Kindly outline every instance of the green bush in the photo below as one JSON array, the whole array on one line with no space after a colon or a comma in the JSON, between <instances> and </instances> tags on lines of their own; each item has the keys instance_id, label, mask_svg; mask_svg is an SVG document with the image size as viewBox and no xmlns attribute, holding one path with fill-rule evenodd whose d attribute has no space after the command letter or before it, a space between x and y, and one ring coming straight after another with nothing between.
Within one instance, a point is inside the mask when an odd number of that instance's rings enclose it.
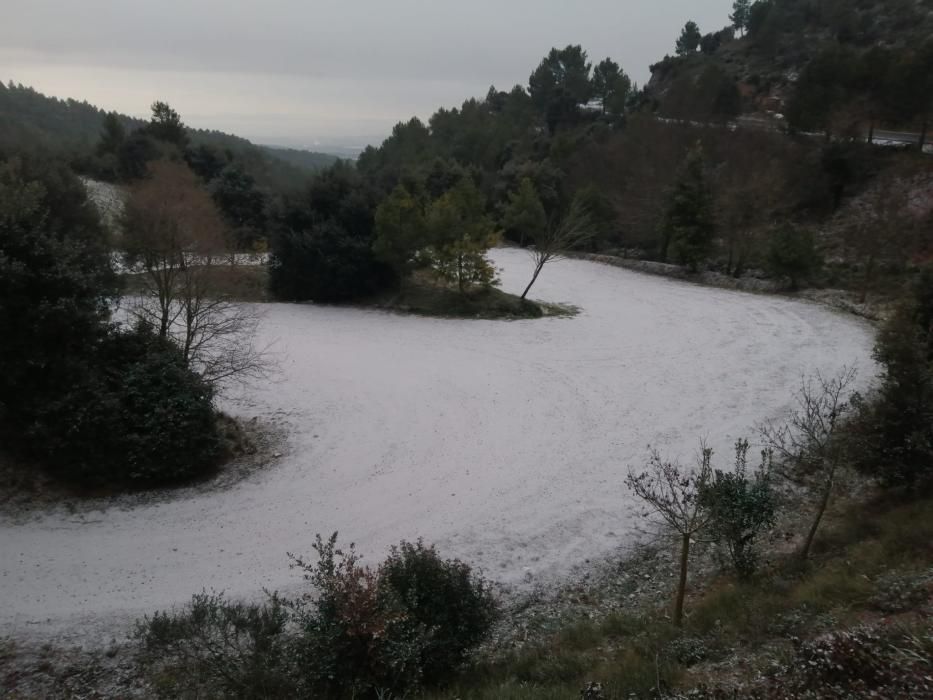
<instances>
[{"instance_id":1,"label":"green bush","mask_svg":"<svg viewBox=\"0 0 933 700\"><path fill-rule=\"evenodd\" d=\"M319 535L313 547L318 557L316 563L294 558L295 566L303 570L312 592L295 602L294 609L298 630L295 647L299 668L301 686L307 695L344 696L363 695L387 691L394 692L417 686L421 683L420 655L424 642L416 626L410 623L394 600L387 600L381 595L377 573L362 564L352 545L345 551L337 548L336 533L325 542Z\"/></svg>"},{"instance_id":2,"label":"green bush","mask_svg":"<svg viewBox=\"0 0 933 700\"><path fill-rule=\"evenodd\" d=\"M132 485L160 484L195 477L214 467L220 455L220 441L211 388L186 366L180 350L148 329L141 327L130 331L113 331L100 342L95 352L59 396L52 399L37 413L29 431L29 439L50 466L68 480L83 483L106 483Z\"/></svg>"},{"instance_id":3,"label":"green bush","mask_svg":"<svg viewBox=\"0 0 933 700\"><path fill-rule=\"evenodd\" d=\"M761 465L753 475L749 476L747 457L749 446L748 440L740 440L735 444L736 457L735 470L731 472L716 471L701 496L711 515L710 533L715 541L726 550L733 567L740 578L747 579L752 577L757 569L758 561L757 539L763 529L773 527L775 522L776 500L769 480L770 456L763 452Z\"/></svg>"},{"instance_id":4,"label":"green bush","mask_svg":"<svg viewBox=\"0 0 933 700\"><path fill-rule=\"evenodd\" d=\"M793 225L785 225L773 233L769 245L767 263L768 268L772 275L789 278L791 290L797 290L802 282L808 280L822 265L822 260L816 249L814 236L811 232Z\"/></svg>"},{"instance_id":5,"label":"green bush","mask_svg":"<svg viewBox=\"0 0 933 700\"><path fill-rule=\"evenodd\" d=\"M466 654L484 639L498 615L498 607L487 583L475 574L468 565L458 560L443 560L432 546L427 546L420 540L413 544L405 542L392 548L388 557L379 568L378 579L381 598L395 600L409 621L415 623L422 631L423 641L420 663L426 682L432 683L441 679L464 661Z\"/></svg>"},{"instance_id":6,"label":"green bush","mask_svg":"<svg viewBox=\"0 0 933 700\"><path fill-rule=\"evenodd\" d=\"M273 238L270 265L270 290L275 297L283 300L329 302L345 301L367 296L382 288L391 277L388 267L378 262L373 254L371 240L354 236L336 222L328 221L301 232L287 231Z\"/></svg>"}]
</instances>

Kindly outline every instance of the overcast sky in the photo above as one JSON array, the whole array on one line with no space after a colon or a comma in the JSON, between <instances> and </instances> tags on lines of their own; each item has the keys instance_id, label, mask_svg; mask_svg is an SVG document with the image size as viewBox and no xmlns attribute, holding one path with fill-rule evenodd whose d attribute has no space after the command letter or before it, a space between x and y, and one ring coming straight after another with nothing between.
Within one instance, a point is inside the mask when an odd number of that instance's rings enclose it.
<instances>
[{"instance_id":1,"label":"overcast sky","mask_svg":"<svg viewBox=\"0 0 933 700\"><path fill-rule=\"evenodd\" d=\"M47 94L80 99L132 115L147 116L149 103L158 98L171 102L189 125L233 132L261 143L357 146L381 140L396 122L414 115L426 118L439 106L454 107L470 96L483 96L491 84L503 89L527 82L527 77L550 47L581 43L595 62L611 55L640 84L649 78L648 66L671 51L678 32L688 18L697 21L704 32L727 25L730 0L262 0L0 0L0 79L28 84Z\"/></svg>"}]
</instances>

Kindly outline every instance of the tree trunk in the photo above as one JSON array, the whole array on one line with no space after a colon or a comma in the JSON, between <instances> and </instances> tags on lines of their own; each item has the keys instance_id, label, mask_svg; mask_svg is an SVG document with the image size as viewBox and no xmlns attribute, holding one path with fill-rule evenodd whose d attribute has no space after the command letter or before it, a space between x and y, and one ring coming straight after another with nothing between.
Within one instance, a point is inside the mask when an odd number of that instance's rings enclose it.
<instances>
[{"instance_id":1,"label":"tree trunk","mask_svg":"<svg viewBox=\"0 0 933 700\"><path fill-rule=\"evenodd\" d=\"M660 251L660 255L659 255L661 262L666 263L668 262L668 255L671 241L671 237L669 233L664 233L662 239Z\"/></svg>"},{"instance_id":2,"label":"tree trunk","mask_svg":"<svg viewBox=\"0 0 933 700\"><path fill-rule=\"evenodd\" d=\"M875 259L873 255L868 258L860 296L860 303L862 304L866 303L867 298L874 270Z\"/></svg>"},{"instance_id":3,"label":"tree trunk","mask_svg":"<svg viewBox=\"0 0 933 700\"><path fill-rule=\"evenodd\" d=\"M680 566L680 577L676 596L674 614L674 624L682 627L684 603L687 580L688 563L690 544L690 534L684 534L682 541L682 546Z\"/></svg>"},{"instance_id":4,"label":"tree trunk","mask_svg":"<svg viewBox=\"0 0 933 700\"><path fill-rule=\"evenodd\" d=\"M827 482L812 524L800 553L801 559L807 561L813 543L820 524L828 505L834 484L834 477L835 467L830 474Z\"/></svg>"},{"instance_id":5,"label":"tree trunk","mask_svg":"<svg viewBox=\"0 0 933 700\"><path fill-rule=\"evenodd\" d=\"M523 292L520 298L524 300L537 279L543 266L543 263L539 263L536 267L533 276L531 280Z\"/></svg>"},{"instance_id":6,"label":"tree trunk","mask_svg":"<svg viewBox=\"0 0 933 700\"><path fill-rule=\"evenodd\" d=\"M458 254L458 288L461 295L464 291L463 274L463 256Z\"/></svg>"},{"instance_id":7,"label":"tree trunk","mask_svg":"<svg viewBox=\"0 0 933 700\"><path fill-rule=\"evenodd\" d=\"M924 118L921 129L919 140L919 149L922 154L925 147L926 143L929 126L929 122L928 118Z\"/></svg>"},{"instance_id":8,"label":"tree trunk","mask_svg":"<svg viewBox=\"0 0 933 700\"><path fill-rule=\"evenodd\" d=\"M869 124L869 128L867 140L867 144L873 144L875 127L874 119L872 119Z\"/></svg>"}]
</instances>

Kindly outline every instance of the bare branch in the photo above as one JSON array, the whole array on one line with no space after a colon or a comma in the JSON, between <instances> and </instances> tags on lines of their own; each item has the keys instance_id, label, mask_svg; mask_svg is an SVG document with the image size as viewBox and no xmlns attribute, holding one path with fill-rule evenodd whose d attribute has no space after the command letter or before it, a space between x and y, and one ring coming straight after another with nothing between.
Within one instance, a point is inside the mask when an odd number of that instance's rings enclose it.
<instances>
[{"instance_id":1,"label":"bare branch","mask_svg":"<svg viewBox=\"0 0 933 700\"><path fill-rule=\"evenodd\" d=\"M857 374L854 368L843 367L835 376L827 377L819 373L802 381L801 387L795 396L796 406L783 421L771 421L759 427L765 447L778 457L774 471L791 483L818 493L818 502L813 521L801 551L802 558L806 559L834 489L838 472L842 461L842 451L838 434L841 423L849 411L852 390Z\"/></svg>"}]
</instances>

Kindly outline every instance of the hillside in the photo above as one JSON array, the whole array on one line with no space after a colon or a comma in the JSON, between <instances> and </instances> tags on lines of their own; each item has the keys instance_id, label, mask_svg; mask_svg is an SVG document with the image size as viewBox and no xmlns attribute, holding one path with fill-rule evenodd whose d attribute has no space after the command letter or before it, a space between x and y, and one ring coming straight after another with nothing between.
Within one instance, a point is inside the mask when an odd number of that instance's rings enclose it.
<instances>
[{"instance_id":1,"label":"hillside","mask_svg":"<svg viewBox=\"0 0 933 700\"><path fill-rule=\"evenodd\" d=\"M680 56L668 56L651 67L652 77L645 91L663 117L682 118L733 117L740 114L779 120L794 110L793 98L808 70L826 72L827 56L838 59L839 69L825 84L817 100L837 111L853 111L883 96L887 102L883 121L890 126L917 129L923 120L917 114L890 110L899 62L908 54L912 57L933 34L933 2L929 0L760 0L752 4L745 26L731 27L705 36L696 50ZM799 114L801 126L821 127L809 115ZM855 121L864 120L864 114L856 114Z\"/></svg>"},{"instance_id":2,"label":"hillside","mask_svg":"<svg viewBox=\"0 0 933 700\"><path fill-rule=\"evenodd\" d=\"M0 81L0 147L16 147L31 146L50 151L68 153L74 156L90 151L99 140L106 111L85 101L49 97L29 87L11 82L5 85ZM244 138L218 131L187 128L192 146L205 145L231 152L240 160L247 163L251 174L260 182L274 188L295 180L305 180L307 173L317 172L338 161L337 156L295 149L283 149L257 145ZM120 114L116 116L126 131L130 132L145 126L145 121Z\"/></svg>"}]
</instances>

